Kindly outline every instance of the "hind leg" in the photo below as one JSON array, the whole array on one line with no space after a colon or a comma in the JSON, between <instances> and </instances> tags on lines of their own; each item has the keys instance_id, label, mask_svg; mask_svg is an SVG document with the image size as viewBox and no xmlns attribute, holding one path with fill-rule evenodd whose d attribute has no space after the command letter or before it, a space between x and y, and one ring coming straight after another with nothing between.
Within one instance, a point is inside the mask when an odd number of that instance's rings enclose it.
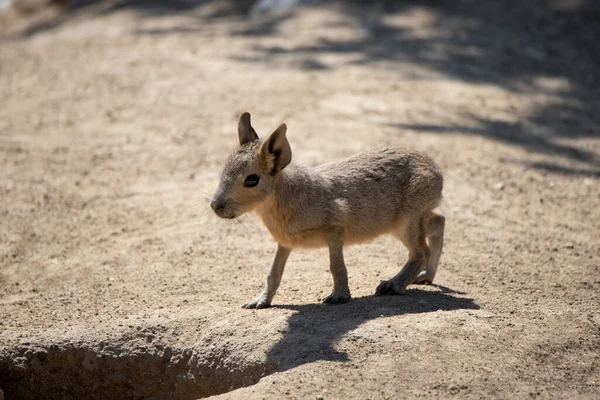
<instances>
[{"instance_id":1,"label":"hind leg","mask_svg":"<svg viewBox=\"0 0 600 400\"><path fill-rule=\"evenodd\" d=\"M441 215L432 212L429 217L426 227L426 233L431 252L431 256L424 270L417 277L414 282L416 284L431 284L435 276L442 251L444 238L445 217Z\"/></svg>"},{"instance_id":2,"label":"hind leg","mask_svg":"<svg viewBox=\"0 0 600 400\"><path fill-rule=\"evenodd\" d=\"M425 216L423 216L415 221L411 221L407 224L399 227L395 234L405 245L409 251L409 259L398 274L389 280L381 282L376 291L376 295L381 295L402 294L408 285L412 283L427 264L430 257L430 251L426 242L425 227L426 221Z\"/></svg>"}]
</instances>

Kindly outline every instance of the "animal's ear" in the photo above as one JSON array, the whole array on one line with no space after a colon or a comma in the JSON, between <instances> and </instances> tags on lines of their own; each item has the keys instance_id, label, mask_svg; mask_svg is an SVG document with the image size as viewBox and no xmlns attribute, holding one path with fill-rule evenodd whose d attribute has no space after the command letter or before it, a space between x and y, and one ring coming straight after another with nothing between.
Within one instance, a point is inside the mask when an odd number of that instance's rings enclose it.
<instances>
[{"instance_id":1,"label":"animal's ear","mask_svg":"<svg viewBox=\"0 0 600 400\"><path fill-rule=\"evenodd\" d=\"M253 142L258 140L259 138L255 130L251 125L251 118L250 113L244 112L241 116L238 123L238 134L239 142L241 146L247 143Z\"/></svg>"},{"instance_id":2,"label":"animal's ear","mask_svg":"<svg viewBox=\"0 0 600 400\"><path fill-rule=\"evenodd\" d=\"M260 146L259 153L266 166L267 170L272 177L282 170L291 162L292 156L292 151L286 136L287 127L285 123L283 123L273 132L268 136Z\"/></svg>"}]
</instances>

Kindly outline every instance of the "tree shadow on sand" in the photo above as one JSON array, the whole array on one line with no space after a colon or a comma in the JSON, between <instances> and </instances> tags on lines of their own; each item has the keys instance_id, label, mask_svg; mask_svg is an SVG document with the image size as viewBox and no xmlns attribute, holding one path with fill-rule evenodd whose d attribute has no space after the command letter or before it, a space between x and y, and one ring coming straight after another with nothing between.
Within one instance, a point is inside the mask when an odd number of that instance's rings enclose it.
<instances>
[{"instance_id":1,"label":"tree shadow on sand","mask_svg":"<svg viewBox=\"0 0 600 400\"><path fill-rule=\"evenodd\" d=\"M393 317L408 314L419 314L440 311L450 311L464 309L476 310L480 308L471 298L453 296L449 293L461 293L438 285L439 292L419 289L408 289L405 296L384 296L380 297L370 296L354 298L347 305L327 305L319 304L297 305L276 305L272 307L297 311L288 320L287 328L282 339L277 342L269 351L267 355L267 364L275 367L279 371L284 371L305 364L321 360L334 361L349 361L348 354L335 348L336 343L347 334L366 322L379 318Z\"/></svg>"},{"instance_id":2,"label":"tree shadow on sand","mask_svg":"<svg viewBox=\"0 0 600 400\"><path fill-rule=\"evenodd\" d=\"M513 109L519 122L509 122L474 114L462 115L467 122L463 125L410 123L400 120L387 124L399 129L434 134L448 133L480 136L523 148L532 153L552 157L550 161L520 161L527 167L555 173L600 177L600 156L597 145L590 149L575 140L600 139L600 52L600 41L593 39L600 36L600 3L589 0L574 1L560 0L541 2L526 2L515 0L482 1L470 0L447 2L432 0L367 1L359 0L344 2L332 0L322 2L334 7L348 17L344 25L359 29L365 34L352 38L324 38L299 46L255 45L252 56L240 57L242 61L277 64L279 60L299 59L305 62L284 65L309 70L328 70L328 64L322 64L323 56L338 54L352 55L346 63L359 66L378 65L413 64L473 85L494 85L517 95L547 96L547 102L528 110ZM424 12L428 15L419 26L428 28L426 36L413 26L395 22L395 16L415 18ZM485 105L475 105L475 109L485 109Z\"/></svg>"},{"instance_id":3,"label":"tree shadow on sand","mask_svg":"<svg viewBox=\"0 0 600 400\"><path fill-rule=\"evenodd\" d=\"M525 110L516 103L511 110L520 118L515 123L474 114L462 115L465 124L441 123L435 124L398 120L383 123L398 129L442 135L447 133L480 136L518 147L546 158L518 161L528 167L554 173L600 177L600 153L597 141L600 137L600 27L600 2L592 0L552 0L532 2L517 0L461 0L449 2L433 0L316 0L301 2L307 7L325 7L335 10L346 18L337 24L363 34L333 38L317 35L313 41L283 46L260 38L286 36L279 28L301 8L296 8L285 14L256 19L249 17L256 0L177 0L173 1L137 0L98 1L80 0L59 18L30 27L22 34L29 36L58 26L79 14L88 16L108 14L123 10L132 11L142 18L179 14L193 17L183 25L133 29L137 35L196 34L208 28L212 22L229 21L229 35L256 39L249 46L248 54L233 57L236 61L263 64L267 69L280 64L314 73L340 67L327 62L329 55L348 54L346 64L357 66L383 65L390 67L409 64L473 85L493 85L516 95L543 96L546 100ZM473 108L485 110L485 104Z\"/></svg>"},{"instance_id":4,"label":"tree shadow on sand","mask_svg":"<svg viewBox=\"0 0 600 400\"><path fill-rule=\"evenodd\" d=\"M22 36L29 37L55 29L77 18L93 18L97 16L105 16L124 11L134 11L139 18L158 18L176 15L184 15L193 17L193 22L175 26L169 26L164 28L140 29L135 33L157 35L161 34L182 33L194 34L206 30L208 24L226 19L240 23L247 18L256 0L105 0L70 0L62 8L62 12L53 18L40 21L29 26L21 32ZM278 24L284 20L285 16L281 15L274 18L261 20L261 24L254 24L246 29L243 29L238 33L267 35L273 32Z\"/></svg>"}]
</instances>

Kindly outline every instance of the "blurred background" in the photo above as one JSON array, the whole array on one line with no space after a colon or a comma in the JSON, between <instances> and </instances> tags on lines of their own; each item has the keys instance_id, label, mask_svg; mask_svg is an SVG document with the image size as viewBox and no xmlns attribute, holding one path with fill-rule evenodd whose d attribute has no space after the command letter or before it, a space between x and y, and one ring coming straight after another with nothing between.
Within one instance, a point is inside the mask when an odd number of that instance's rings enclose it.
<instances>
[{"instance_id":1,"label":"blurred background","mask_svg":"<svg viewBox=\"0 0 600 400\"><path fill-rule=\"evenodd\" d=\"M59 84L63 91L77 90L79 96L92 93L120 97L104 107L117 124L124 121L117 114L128 112L125 98L141 96L137 106L153 113L169 112L167 103L177 102L189 111L185 123L194 124L190 118L201 115L211 128L223 121L205 107L231 94L220 109L229 108L233 114L250 107L278 118L300 115L305 110L316 117L327 109L353 117L368 111L363 119L376 119L369 130L434 133L440 136L454 132L475 136L481 136L532 151L534 155L524 162L543 170L558 170L574 174L597 173L597 159L584 142L598 134L598 97L600 53L597 39L600 33L600 8L596 2L587 0L508 1L335 1L321 0L105 1L83 0L3 0L1 20L6 39L28 38L41 47L34 57L46 60L28 71L29 78L57 82L64 78L69 84ZM5 79L18 79L9 75L19 60L8 50L4 56ZM58 97L57 87L39 87L38 98L46 91ZM77 107L80 115L89 103L101 101L88 98ZM260 95L261 85L268 85L274 93L270 96ZM436 91L435 82L453 86ZM555 159L537 158L536 154L551 154ZM60 74L48 63L60 65ZM61 109L61 116L76 112ZM443 104L451 101L452 110ZM76 80L85 79L83 87ZM118 85L125 80L125 90ZM429 84L427 89L415 87Z\"/></svg>"}]
</instances>

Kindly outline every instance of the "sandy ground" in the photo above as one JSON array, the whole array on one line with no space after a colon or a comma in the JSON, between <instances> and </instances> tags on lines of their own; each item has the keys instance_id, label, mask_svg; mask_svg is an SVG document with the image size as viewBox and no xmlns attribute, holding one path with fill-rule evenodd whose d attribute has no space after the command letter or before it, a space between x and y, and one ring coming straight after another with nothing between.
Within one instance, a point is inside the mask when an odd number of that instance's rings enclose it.
<instances>
[{"instance_id":1,"label":"sandy ground","mask_svg":"<svg viewBox=\"0 0 600 400\"><path fill-rule=\"evenodd\" d=\"M315 2L290 13L247 17L250 1L99 2L37 18L4 20L0 46L0 384L6 399L101 398L190 399L219 394L225 398L378 399L457 396L461 398L597 398L600 388L600 10L589 1L472 1L446 6L436 1L366 2ZM441 211L446 217L446 243L435 285L412 287L404 296L372 297L377 284L396 273L408 255L399 242L387 237L345 250L353 301L345 305L320 305L331 288L327 250L294 250L272 309L250 311L239 307L260 292L276 247L265 228L251 215L236 222L220 220L207 208L225 159L236 144L236 119L245 109L252 112L255 127L263 136L285 118L295 158L311 165L337 160L377 145L401 145L427 152L443 167L446 181Z\"/></svg>"}]
</instances>

